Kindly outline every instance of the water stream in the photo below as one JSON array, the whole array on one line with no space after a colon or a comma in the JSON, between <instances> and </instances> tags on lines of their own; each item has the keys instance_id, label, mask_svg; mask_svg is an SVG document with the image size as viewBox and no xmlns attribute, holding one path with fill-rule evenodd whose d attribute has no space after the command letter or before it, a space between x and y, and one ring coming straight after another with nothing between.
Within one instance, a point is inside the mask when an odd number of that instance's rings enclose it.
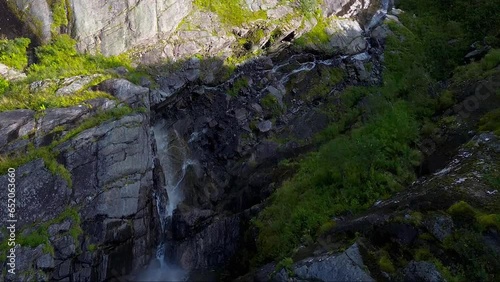
<instances>
[{"instance_id":1,"label":"water stream","mask_svg":"<svg viewBox=\"0 0 500 282\"><path fill-rule=\"evenodd\" d=\"M156 143L157 151L156 156L162 168L165 182L163 186L164 191L168 197L160 195L155 195L157 210L160 219L161 227L161 233L160 242L156 250L156 256L150 263L147 269L137 276L137 281L186 281L188 273L173 262L168 251L170 248L169 236L167 234L171 232L171 223L173 212L184 198L182 189L188 168L197 162L188 159L187 147L182 144L181 139L176 132L168 132L165 120L161 121L153 126L153 131Z\"/></svg>"}]
</instances>

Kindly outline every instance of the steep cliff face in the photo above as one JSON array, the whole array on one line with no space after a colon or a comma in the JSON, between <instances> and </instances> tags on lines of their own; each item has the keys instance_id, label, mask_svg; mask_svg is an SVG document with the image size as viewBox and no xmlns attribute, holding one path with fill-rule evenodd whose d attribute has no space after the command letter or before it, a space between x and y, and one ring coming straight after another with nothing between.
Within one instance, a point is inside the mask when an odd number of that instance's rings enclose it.
<instances>
[{"instance_id":1,"label":"steep cliff face","mask_svg":"<svg viewBox=\"0 0 500 282\"><path fill-rule=\"evenodd\" d=\"M145 113L132 113L94 127L82 126L82 120L95 120L104 111L124 111L124 107L118 109L115 101L102 99L91 101L85 106L50 110L42 117L35 117L32 111L22 110L0 113L2 135L7 137L1 145L4 156L11 154L19 155L23 151L34 152L30 160L16 169L18 194L17 216L19 223L16 227L23 247L18 250L19 262L17 280L45 280L101 281L127 273L144 265L149 261L157 238L154 208L152 196L153 190L152 150L149 126L147 89L135 86L127 81L111 81L102 85L111 93L126 93L127 97L116 96L136 107L144 107ZM62 142L55 141L75 133L79 134ZM7 175L0 178L1 185L8 185ZM0 214L7 217L5 208ZM130 97L138 99L134 104ZM14 145L7 149L6 144ZM5 194L1 200L6 201Z\"/></svg>"},{"instance_id":2,"label":"steep cliff face","mask_svg":"<svg viewBox=\"0 0 500 282\"><path fill-rule=\"evenodd\" d=\"M297 37L315 27L318 23L314 18L309 16L319 8L323 9L325 18L333 23L326 23L331 34L340 34L337 40L346 40L332 45L341 49L346 47L355 48L353 54L367 46L351 42L353 38L361 37L362 27L357 23L346 18L358 18L363 25L382 5L377 1L325 1L320 5L314 1L289 1L282 2L274 0L254 1L242 1L238 3L211 2L184 0L109 1L105 3L101 1L59 0L49 2L45 0L27 1L7 1L9 6L34 32L44 42L48 42L54 34L67 33L78 41L78 48L80 52L100 53L107 55L114 55L129 51L133 51L144 62L150 63L157 62L164 58L180 58L198 54L213 56L230 55L239 52L243 41L248 41L248 49L263 47L269 41L280 41L286 37ZM338 22L331 16L340 16L346 19ZM340 39L347 33L348 39Z\"/></svg>"}]
</instances>

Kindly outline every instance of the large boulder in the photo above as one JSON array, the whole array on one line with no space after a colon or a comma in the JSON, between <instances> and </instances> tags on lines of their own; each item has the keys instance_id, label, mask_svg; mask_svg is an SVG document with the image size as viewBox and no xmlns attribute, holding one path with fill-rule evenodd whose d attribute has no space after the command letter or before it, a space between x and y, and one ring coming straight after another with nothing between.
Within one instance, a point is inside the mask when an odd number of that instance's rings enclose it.
<instances>
[{"instance_id":1,"label":"large boulder","mask_svg":"<svg viewBox=\"0 0 500 282\"><path fill-rule=\"evenodd\" d=\"M282 270L276 275L275 280L280 281L375 281L366 270L366 266L365 266L357 244L354 244L345 251L339 254L329 255L325 255L306 259L293 264L289 270Z\"/></svg>"}]
</instances>

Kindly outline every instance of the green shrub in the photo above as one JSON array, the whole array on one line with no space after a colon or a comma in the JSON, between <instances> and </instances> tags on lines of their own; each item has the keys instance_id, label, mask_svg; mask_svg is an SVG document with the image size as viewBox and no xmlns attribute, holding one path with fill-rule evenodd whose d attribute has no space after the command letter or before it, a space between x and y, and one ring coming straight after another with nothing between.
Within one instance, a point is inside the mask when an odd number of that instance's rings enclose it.
<instances>
[{"instance_id":1,"label":"green shrub","mask_svg":"<svg viewBox=\"0 0 500 282\"><path fill-rule=\"evenodd\" d=\"M31 41L27 38L17 38L13 40L0 40L0 62L8 66L15 68L19 70L23 70L27 66L28 62L28 57L27 59L26 51Z\"/></svg>"},{"instance_id":2,"label":"green shrub","mask_svg":"<svg viewBox=\"0 0 500 282\"><path fill-rule=\"evenodd\" d=\"M1 77L0 78L0 96L4 94L8 89L9 87L9 82Z\"/></svg>"},{"instance_id":3,"label":"green shrub","mask_svg":"<svg viewBox=\"0 0 500 282\"><path fill-rule=\"evenodd\" d=\"M301 162L298 173L278 190L271 199L271 205L262 211L257 222L260 232L257 245L261 250L263 260L287 255L300 240L306 230L316 230L332 216L348 212L358 212L369 207L378 199L384 198L414 180L413 165L415 163L413 151L410 147L411 142L416 138L418 131L413 119L405 104L396 104L390 111L361 128L352 132L351 136L340 136L322 146L319 152L312 153ZM307 231L312 236L316 236L311 231Z\"/></svg>"},{"instance_id":4,"label":"green shrub","mask_svg":"<svg viewBox=\"0 0 500 282\"><path fill-rule=\"evenodd\" d=\"M415 260L420 261L428 261L432 259L433 257L433 256L428 247L424 247L416 250L414 256Z\"/></svg>"},{"instance_id":5,"label":"green shrub","mask_svg":"<svg viewBox=\"0 0 500 282\"><path fill-rule=\"evenodd\" d=\"M448 212L450 215L460 217L475 217L476 213L475 209L467 203L463 201L461 201L456 203L449 207Z\"/></svg>"},{"instance_id":6,"label":"green shrub","mask_svg":"<svg viewBox=\"0 0 500 282\"><path fill-rule=\"evenodd\" d=\"M340 69L341 68L321 67L320 71L317 79L311 83L312 87L310 89L306 94L306 100L312 100L319 97L325 98L331 91L334 86L343 81L345 74L344 70Z\"/></svg>"}]
</instances>

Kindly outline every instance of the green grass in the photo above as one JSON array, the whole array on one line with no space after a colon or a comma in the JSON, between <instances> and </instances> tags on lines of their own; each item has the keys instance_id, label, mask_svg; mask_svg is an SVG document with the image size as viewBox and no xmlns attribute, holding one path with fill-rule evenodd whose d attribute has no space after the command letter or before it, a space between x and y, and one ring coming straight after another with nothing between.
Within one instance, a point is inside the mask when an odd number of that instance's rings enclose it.
<instances>
[{"instance_id":1,"label":"green grass","mask_svg":"<svg viewBox=\"0 0 500 282\"><path fill-rule=\"evenodd\" d=\"M8 90L10 85L8 81L1 77L0 78L0 97Z\"/></svg>"},{"instance_id":2,"label":"green grass","mask_svg":"<svg viewBox=\"0 0 500 282\"><path fill-rule=\"evenodd\" d=\"M203 10L207 10L213 12L218 15L222 23L231 26L240 26L246 23L261 19L266 19L267 15L265 11L260 10L256 12L253 12L247 8L245 3L241 0L226 1L222 0L194 0L194 5Z\"/></svg>"},{"instance_id":3,"label":"green grass","mask_svg":"<svg viewBox=\"0 0 500 282\"><path fill-rule=\"evenodd\" d=\"M76 41L67 35L63 34L55 37L51 44L41 46L37 48L35 52L38 60L36 64L31 65L28 70L28 79L32 81L50 78L60 78L81 75L86 75L105 72L109 69L121 66L130 67L130 62L126 55L107 57L100 55L93 56L84 54L78 54L75 48Z\"/></svg>"},{"instance_id":4,"label":"green grass","mask_svg":"<svg viewBox=\"0 0 500 282\"><path fill-rule=\"evenodd\" d=\"M115 75L108 70L122 65L132 71L128 75L137 78L137 74L130 66L130 61L125 55L109 57L105 57L100 55L94 56L83 54L78 54L75 48L76 41L72 39L67 35L59 35L49 44L37 47L36 51L37 63L26 67L27 61L25 46L29 40L25 39L19 39L8 41L3 46L0 42L0 50L6 50L5 52L0 51L0 58L21 69L25 68L28 76L26 80L8 83L0 79L0 112L17 109L31 109L37 111L42 111L48 108L67 107L81 104L87 100L98 98L113 98L107 93L88 90L89 87ZM49 79L59 79L79 75L99 74L104 74L87 85L84 90L69 95L57 96L55 92L59 86L55 81L43 90L31 91L29 86L31 82Z\"/></svg>"},{"instance_id":5,"label":"green grass","mask_svg":"<svg viewBox=\"0 0 500 282\"><path fill-rule=\"evenodd\" d=\"M10 67L15 68L19 70L23 70L27 66L28 62L28 57L27 59L26 51L30 43L30 40L26 38L17 38L13 40L0 40L0 62Z\"/></svg>"}]
</instances>

